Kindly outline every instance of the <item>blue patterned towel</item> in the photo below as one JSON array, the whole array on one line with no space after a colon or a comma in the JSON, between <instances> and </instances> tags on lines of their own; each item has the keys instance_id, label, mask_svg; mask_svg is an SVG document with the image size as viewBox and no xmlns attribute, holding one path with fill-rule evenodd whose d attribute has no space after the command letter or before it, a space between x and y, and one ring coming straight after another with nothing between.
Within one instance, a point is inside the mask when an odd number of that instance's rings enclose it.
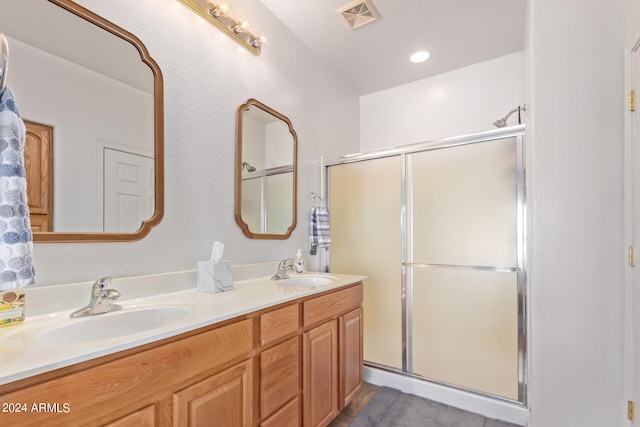
<instances>
[{"instance_id":1,"label":"blue patterned towel","mask_svg":"<svg viewBox=\"0 0 640 427\"><path fill-rule=\"evenodd\" d=\"M6 86L0 93L0 291L18 288L35 283L35 274L33 264L33 246L26 190L26 179L24 162L25 126L20 116L11 90Z\"/></svg>"},{"instance_id":2,"label":"blue patterned towel","mask_svg":"<svg viewBox=\"0 0 640 427\"><path fill-rule=\"evenodd\" d=\"M313 206L310 215L310 254L315 256L318 247L329 247L331 244L330 233L329 214L327 208L322 206Z\"/></svg>"}]
</instances>

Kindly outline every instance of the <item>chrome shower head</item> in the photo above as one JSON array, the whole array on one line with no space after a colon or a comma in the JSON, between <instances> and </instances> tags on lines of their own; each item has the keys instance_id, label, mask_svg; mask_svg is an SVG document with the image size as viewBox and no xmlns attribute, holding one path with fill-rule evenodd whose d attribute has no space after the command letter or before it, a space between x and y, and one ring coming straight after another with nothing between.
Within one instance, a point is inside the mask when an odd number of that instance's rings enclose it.
<instances>
[{"instance_id":1,"label":"chrome shower head","mask_svg":"<svg viewBox=\"0 0 640 427\"><path fill-rule=\"evenodd\" d=\"M255 167L251 165L247 162L242 162L241 164L242 168L240 169L246 169L248 173L249 172L253 172L256 171L256 167Z\"/></svg>"},{"instance_id":2,"label":"chrome shower head","mask_svg":"<svg viewBox=\"0 0 640 427\"><path fill-rule=\"evenodd\" d=\"M502 128L507 126L507 120L513 113L517 111L518 113L518 124L521 124L521 120L520 113L522 111L526 111L526 105L521 106L523 107L518 106L518 107L510 111L506 116L495 121L494 123L492 124L498 128Z\"/></svg>"},{"instance_id":3,"label":"chrome shower head","mask_svg":"<svg viewBox=\"0 0 640 427\"><path fill-rule=\"evenodd\" d=\"M506 118L502 118L497 120L492 124L498 128L502 128L507 126Z\"/></svg>"}]
</instances>

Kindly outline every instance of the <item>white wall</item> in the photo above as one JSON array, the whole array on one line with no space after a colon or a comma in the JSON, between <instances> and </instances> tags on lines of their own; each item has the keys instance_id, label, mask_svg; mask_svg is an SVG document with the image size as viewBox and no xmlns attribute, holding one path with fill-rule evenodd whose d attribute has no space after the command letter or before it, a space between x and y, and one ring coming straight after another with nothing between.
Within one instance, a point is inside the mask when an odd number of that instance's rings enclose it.
<instances>
[{"instance_id":1,"label":"white wall","mask_svg":"<svg viewBox=\"0 0 640 427\"><path fill-rule=\"evenodd\" d=\"M526 100L528 107L527 169L530 224L528 240L528 283L530 295L530 389L531 427L597 426L623 426L626 402L623 390L624 268L623 209L623 159L624 75L625 17L624 1L529 0L528 47L524 53L511 55L363 97L361 101L361 152L490 129L492 122ZM640 22L637 5L628 1L628 25Z\"/></svg>"},{"instance_id":2,"label":"white wall","mask_svg":"<svg viewBox=\"0 0 640 427\"><path fill-rule=\"evenodd\" d=\"M362 97L360 103L360 151L364 152L414 143L494 129L493 122L504 116L512 109L524 104L524 54L519 52L491 60ZM508 121L509 125L517 124L517 112Z\"/></svg>"},{"instance_id":3,"label":"white wall","mask_svg":"<svg viewBox=\"0 0 640 427\"><path fill-rule=\"evenodd\" d=\"M626 29L627 41L630 42L633 37L633 42L637 41L637 36L640 29L640 2L633 0L626 0Z\"/></svg>"},{"instance_id":4,"label":"white wall","mask_svg":"<svg viewBox=\"0 0 640 427\"><path fill-rule=\"evenodd\" d=\"M266 167L274 167L291 165L291 159L293 155L293 137L289 130L288 125L283 121L276 121L265 126L265 146L264 155Z\"/></svg>"},{"instance_id":5,"label":"white wall","mask_svg":"<svg viewBox=\"0 0 640 427\"><path fill-rule=\"evenodd\" d=\"M244 161L248 162L251 166L255 167L259 170L265 168L265 126L262 122L251 117L246 112L243 116L243 126L242 130L243 134L242 157ZM251 141L250 145L246 141ZM245 169L243 172L247 172Z\"/></svg>"},{"instance_id":6,"label":"white wall","mask_svg":"<svg viewBox=\"0 0 640 427\"><path fill-rule=\"evenodd\" d=\"M625 264L623 230L623 156L624 78L625 0L530 0L529 90L531 125L527 152L531 225L529 237L529 272L531 333L531 425L535 427L598 426L623 426L626 402L623 393L623 270Z\"/></svg>"},{"instance_id":7,"label":"white wall","mask_svg":"<svg viewBox=\"0 0 640 427\"><path fill-rule=\"evenodd\" d=\"M225 257L238 264L275 260L295 255L296 249L307 247L307 213L311 206L310 191L319 191L319 160L321 155L337 156L358 150L358 96L316 60L302 44L257 0L235 0L232 12L245 16L257 31L266 35L268 40L260 56L255 57L175 0L108 1L80 0L81 4L137 35L163 71L165 96L165 215L161 223L140 242L79 244L36 244L34 251L38 285L91 280L104 275L124 276L193 269L197 260L208 258L212 241L219 240L225 242ZM284 241L251 240L245 237L235 223L233 214L235 131L235 114L238 107L252 97L279 111L291 120L299 138L298 225L291 238ZM306 254L312 269L318 261Z\"/></svg>"}]
</instances>

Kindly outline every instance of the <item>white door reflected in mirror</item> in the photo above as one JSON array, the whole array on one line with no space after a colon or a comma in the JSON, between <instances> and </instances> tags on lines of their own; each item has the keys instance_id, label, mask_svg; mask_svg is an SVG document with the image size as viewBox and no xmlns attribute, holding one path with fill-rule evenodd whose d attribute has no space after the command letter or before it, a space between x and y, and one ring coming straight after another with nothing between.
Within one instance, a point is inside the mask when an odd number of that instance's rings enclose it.
<instances>
[{"instance_id":1,"label":"white door reflected in mirror","mask_svg":"<svg viewBox=\"0 0 640 427\"><path fill-rule=\"evenodd\" d=\"M104 222L103 226L105 232L126 233L138 230L143 221L151 216L155 205L154 200L153 181L154 177L153 166L154 158L116 150L104 149L104 193L103 197L104 203Z\"/></svg>"}]
</instances>

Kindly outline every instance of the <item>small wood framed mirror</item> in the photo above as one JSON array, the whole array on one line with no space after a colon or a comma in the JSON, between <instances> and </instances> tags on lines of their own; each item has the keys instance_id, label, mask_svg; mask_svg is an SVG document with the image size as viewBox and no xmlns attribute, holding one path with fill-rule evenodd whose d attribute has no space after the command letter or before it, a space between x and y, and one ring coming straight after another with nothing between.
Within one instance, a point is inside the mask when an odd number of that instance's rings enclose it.
<instances>
[{"instance_id":1,"label":"small wood framed mirror","mask_svg":"<svg viewBox=\"0 0 640 427\"><path fill-rule=\"evenodd\" d=\"M296 226L297 184L297 135L289 119L285 116L255 99L250 99L238 108L236 120L235 201L235 219L245 235L253 239L288 239Z\"/></svg>"}]
</instances>

